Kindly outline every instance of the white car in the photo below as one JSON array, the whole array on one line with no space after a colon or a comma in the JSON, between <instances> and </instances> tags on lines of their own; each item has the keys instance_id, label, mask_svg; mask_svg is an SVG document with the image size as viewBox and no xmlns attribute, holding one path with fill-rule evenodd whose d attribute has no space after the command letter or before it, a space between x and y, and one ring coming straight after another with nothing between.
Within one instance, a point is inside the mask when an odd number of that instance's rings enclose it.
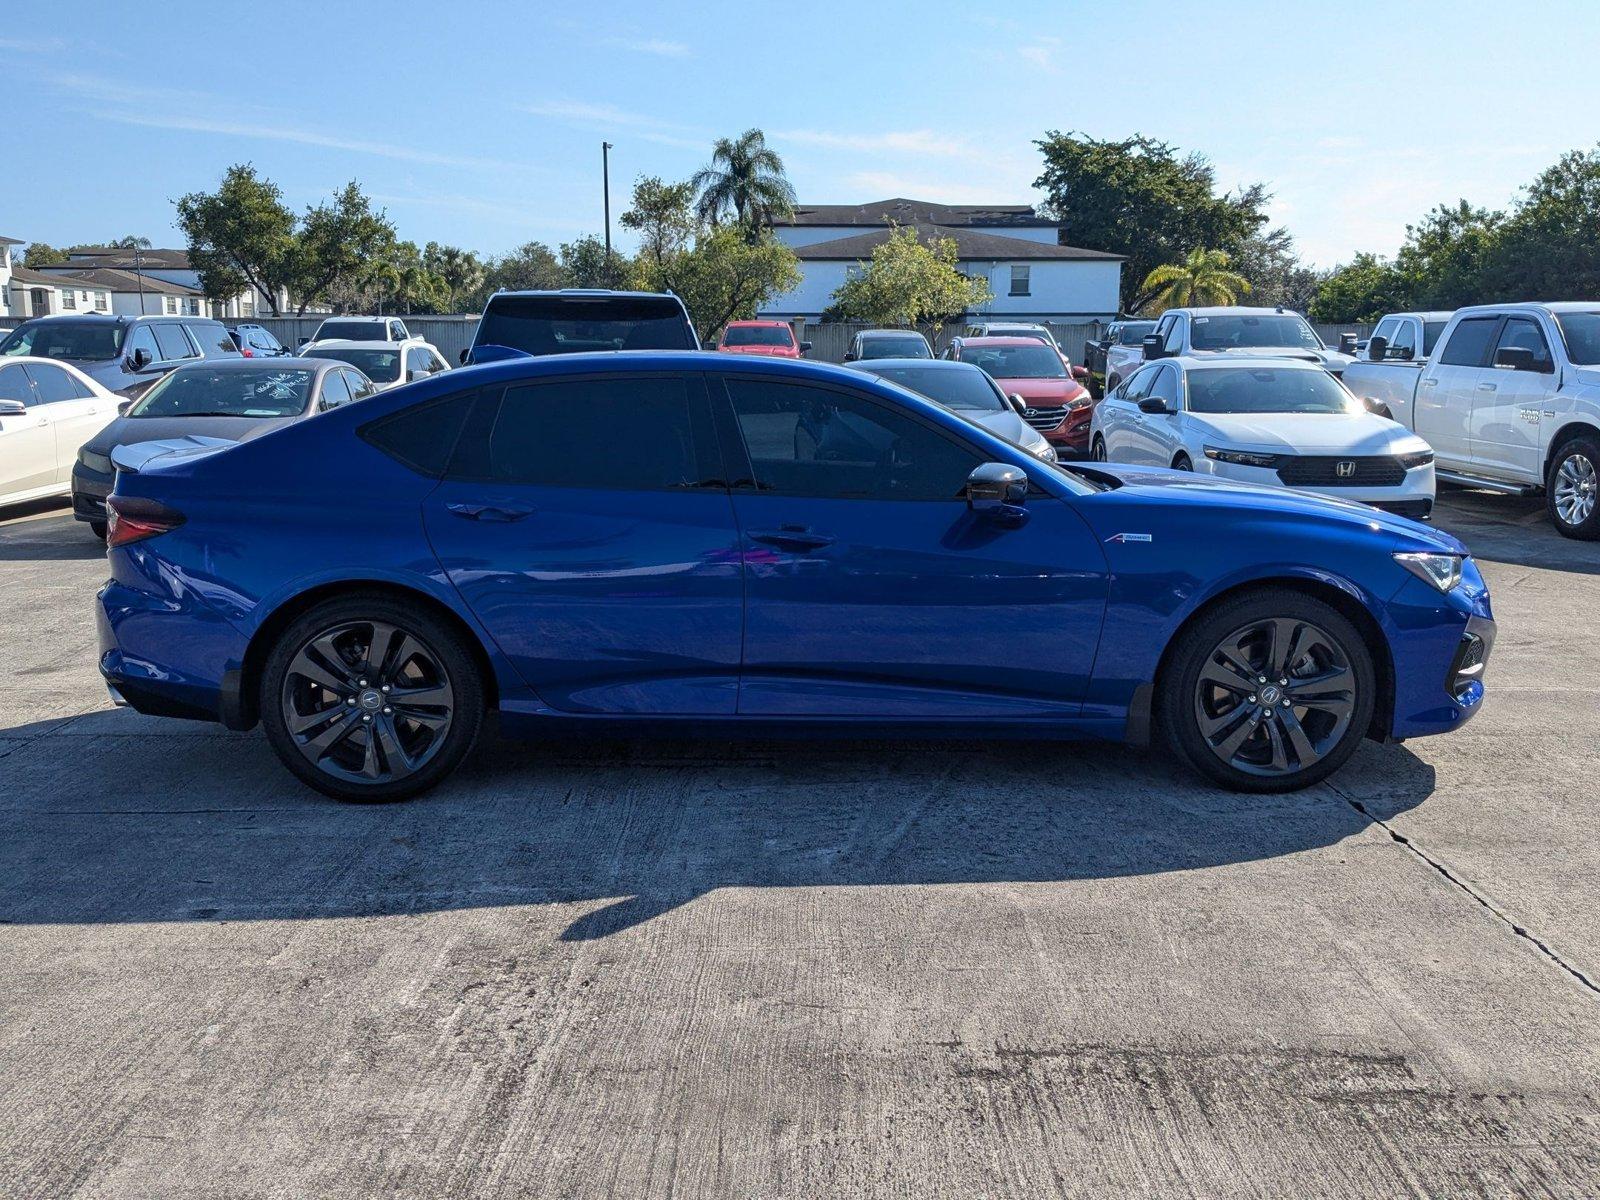
<instances>
[{"instance_id":1,"label":"white car","mask_svg":"<svg viewBox=\"0 0 1600 1200\"><path fill-rule=\"evenodd\" d=\"M1282 308L1228 306L1165 310L1153 331L1144 338L1143 359L1147 361L1183 355L1246 355L1294 358L1320 365L1337 378L1354 360L1352 355L1328 349L1302 315Z\"/></svg>"},{"instance_id":2,"label":"white car","mask_svg":"<svg viewBox=\"0 0 1600 1200\"><path fill-rule=\"evenodd\" d=\"M1045 462L1058 462L1057 453L1046 438L1023 418L1025 403L1007 395L987 372L972 364L951 361L905 358L901 359L877 359L854 364L856 369L875 375L925 397L996 434Z\"/></svg>"},{"instance_id":3,"label":"white car","mask_svg":"<svg viewBox=\"0 0 1600 1200\"><path fill-rule=\"evenodd\" d=\"M1090 455L1097 460L1167 467L1269 486L1282 486L1366 503L1419 520L1431 514L1435 496L1434 452L1427 442L1394 421L1372 413L1320 365L1273 357L1241 357L1177 357L1144 365L1096 406L1091 420Z\"/></svg>"},{"instance_id":4,"label":"white car","mask_svg":"<svg viewBox=\"0 0 1600 1200\"><path fill-rule=\"evenodd\" d=\"M0 366L0 503L11 503L70 493L73 467L80 447L119 416L119 397L70 364L32 356L7 357Z\"/></svg>"},{"instance_id":5,"label":"white car","mask_svg":"<svg viewBox=\"0 0 1600 1200\"><path fill-rule=\"evenodd\" d=\"M323 341L344 340L373 342L378 341L408 341L412 336L401 319L395 317L354 315L330 317L323 320L312 337L300 339L300 346Z\"/></svg>"},{"instance_id":6,"label":"white car","mask_svg":"<svg viewBox=\"0 0 1600 1200\"><path fill-rule=\"evenodd\" d=\"M360 369L381 391L449 369L449 365L436 348L419 338L409 338L402 341L363 341L339 340L314 343L302 348L300 357L341 361Z\"/></svg>"}]
</instances>

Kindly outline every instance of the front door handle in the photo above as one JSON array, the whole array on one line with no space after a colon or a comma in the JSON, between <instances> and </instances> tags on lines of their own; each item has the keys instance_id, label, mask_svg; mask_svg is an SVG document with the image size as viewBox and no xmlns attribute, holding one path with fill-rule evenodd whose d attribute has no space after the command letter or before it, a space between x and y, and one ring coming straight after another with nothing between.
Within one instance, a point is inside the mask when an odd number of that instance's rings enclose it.
<instances>
[{"instance_id":1,"label":"front door handle","mask_svg":"<svg viewBox=\"0 0 1600 1200\"><path fill-rule=\"evenodd\" d=\"M1497 392L1497 384L1490 382L1480 382L1477 386L1477 390L1485 392Z\"/></svg>"},{"instance_id":2,"label":"front door handle","mask_svg":"<svg viewBox=\"0 0 1600 1200\"><path fill-rule=\"evenodd\" d=\"M813 532L799 527L787 528L776 530L751 530L748 535L752 540L783 549L799 552L805 552L825 547L834 543L836 539L832 536Z\"/></svg>"},{"instance_id":3,"label":"front door handle","mask_svg":"<svg viewBox=\"0 0 1600 1200\"><path fill-rule=\"evenodd\" d=\"M520 520L530 515L536 510L531 507L519 505L500 505L464 502L451 502L446 505L447 510L454 515L467 519L489 522L507 523Z\"/></svg>"}]
</instances>

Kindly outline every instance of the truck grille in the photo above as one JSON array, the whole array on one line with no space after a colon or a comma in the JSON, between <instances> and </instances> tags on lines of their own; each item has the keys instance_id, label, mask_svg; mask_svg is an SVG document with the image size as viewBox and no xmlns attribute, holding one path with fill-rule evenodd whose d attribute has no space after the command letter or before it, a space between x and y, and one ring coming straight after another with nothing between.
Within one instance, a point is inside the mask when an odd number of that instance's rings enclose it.
<instances>
[{"instance_id":1,"label":"truck grille","mask_svg":"<svg viewBox=\"0 0 1600 1200\"><path fill-rule=\"evenodd\" d=\"M1055 408L1036 408L1028 406L1023 413L1024 420L1037 431L1048 432L1056 429L1064 422L1067 411L1065 407Z\"/></svg>"},{"instance_id":2,"label":"truck grille","mask_svg":"<svg viewBox=\"0 0 1600 1200\"><path fill-rule=\"evenodd\" d=\"M1388 487L1403 484L1407 470L1396 456L1341 457L1337 456L1295 456L1285 459L1278 468L1280 479L1285 485L1308 487Z\"/></svg>"}]
</instances>

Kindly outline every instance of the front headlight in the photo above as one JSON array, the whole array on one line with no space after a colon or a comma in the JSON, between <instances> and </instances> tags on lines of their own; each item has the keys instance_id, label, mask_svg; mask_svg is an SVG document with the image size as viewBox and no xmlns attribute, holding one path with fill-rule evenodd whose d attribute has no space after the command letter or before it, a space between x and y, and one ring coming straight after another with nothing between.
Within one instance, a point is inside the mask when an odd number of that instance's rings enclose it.
<instances>
[{"instance_id":1,"label":"front headlight","mask_svg":"<svg viewBox=\"0 0 1600 1200\"><path fill-rule=\"evenodd\" d=\"M1276 466L1280 457L1276 455L1208 446L1204 446L1204 454L1208 459L1238 465L1268 468Z\"/></svg>"},{"instance_id":2,"label":"front headlight","mask_svg":"<svg viewBox=\"0 0 1600 1200\"><path fill-rule=\"evenodd\" d=\"M1044 462L1054 464L1060 460L1055 448L1047 444L1034 452L1036 456Z\"/></svg>"},{"instance_id":3,"label":"front headlight","mask_svg":"<svg viewBox=\"0 0 1600 1200\"><path fill-rule=\"evenodd\" d=\"M86 448L80 448L78 455L78 461L89 470L104 474L110 474L113 470L113 464L108 456L92 452Z\"/></svg>"},{"instance_id":4,"label":"front headlight","mask_svg":"<svg viewBox=\"0 0 1600 1200\"><path fill-rule=\"evenodd\" d=\"M1412 574L1443 593L1449 592L1461 583L1463 558L1459 555L1443 553L1417 552L1400 552L1393 555L1395 561Z\"/></svg>"},{"instance_id":5,"label":"front headlight","mask_svg":"<svg viewBox=\"0 0 1600 1200\"><path fill-rule=\"evenodd\" d=\"M1409 470L1432 463L1435 457L1433 450L1428 450L1399 456L1399 460L1404 469Z\"/></svg>"}]
</instances>

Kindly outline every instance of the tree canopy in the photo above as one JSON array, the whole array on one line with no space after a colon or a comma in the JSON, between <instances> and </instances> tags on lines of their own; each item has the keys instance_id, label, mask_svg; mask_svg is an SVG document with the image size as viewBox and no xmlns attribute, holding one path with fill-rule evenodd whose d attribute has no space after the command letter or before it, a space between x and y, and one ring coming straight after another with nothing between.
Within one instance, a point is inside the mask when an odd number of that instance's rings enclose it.
<instances>
[{"instance_id":1,"label":"tree canopy","mask_svg":"<svg viewBox=\"0 0 1600 1200\"><path fill-rule=\"evenodd\" d=\"M734 139L721 138L714 144L711 164L696 172L690 183L697 195L697 214L702 221L715 226L730 212L750 239L775 219L790 214L796 195L787 179L782 158L767 145L762 131L753 127Z\"/></svg>"},{"instance_id":2,"label":"tree canopy","mask_svg":"<svg viewBox=\"0 0 1600 1200\"><path fill-rule=\"evenodd\" d=\"M1154 313L1169 307L1185 307L1193 305L1232 305L1241 295L1250 291L1250 283L1236 272L1230 270L1230 256L1222 250L1198 250L1190 251L1181 264L1166 264L1153 269L1143 282L1143 289L1153 295L1146 307Z\"/></svg>"},{"instance_id":3,"label":"tree canopy","mask_svg":"<svg viewBox=\"0 0 1600 1200\"><path fill-rule=\"evenodd\" d=\"M957 268L958 248L953 238L933 237L924 242L912 226L895 226L886 240L873 249L871 262L847 280L834 292L834 309L841 318L890 325L931 324L936 329L951 318L987 304L994 297L985 279L965 276Z\"/></svg>"}]
</instances>

